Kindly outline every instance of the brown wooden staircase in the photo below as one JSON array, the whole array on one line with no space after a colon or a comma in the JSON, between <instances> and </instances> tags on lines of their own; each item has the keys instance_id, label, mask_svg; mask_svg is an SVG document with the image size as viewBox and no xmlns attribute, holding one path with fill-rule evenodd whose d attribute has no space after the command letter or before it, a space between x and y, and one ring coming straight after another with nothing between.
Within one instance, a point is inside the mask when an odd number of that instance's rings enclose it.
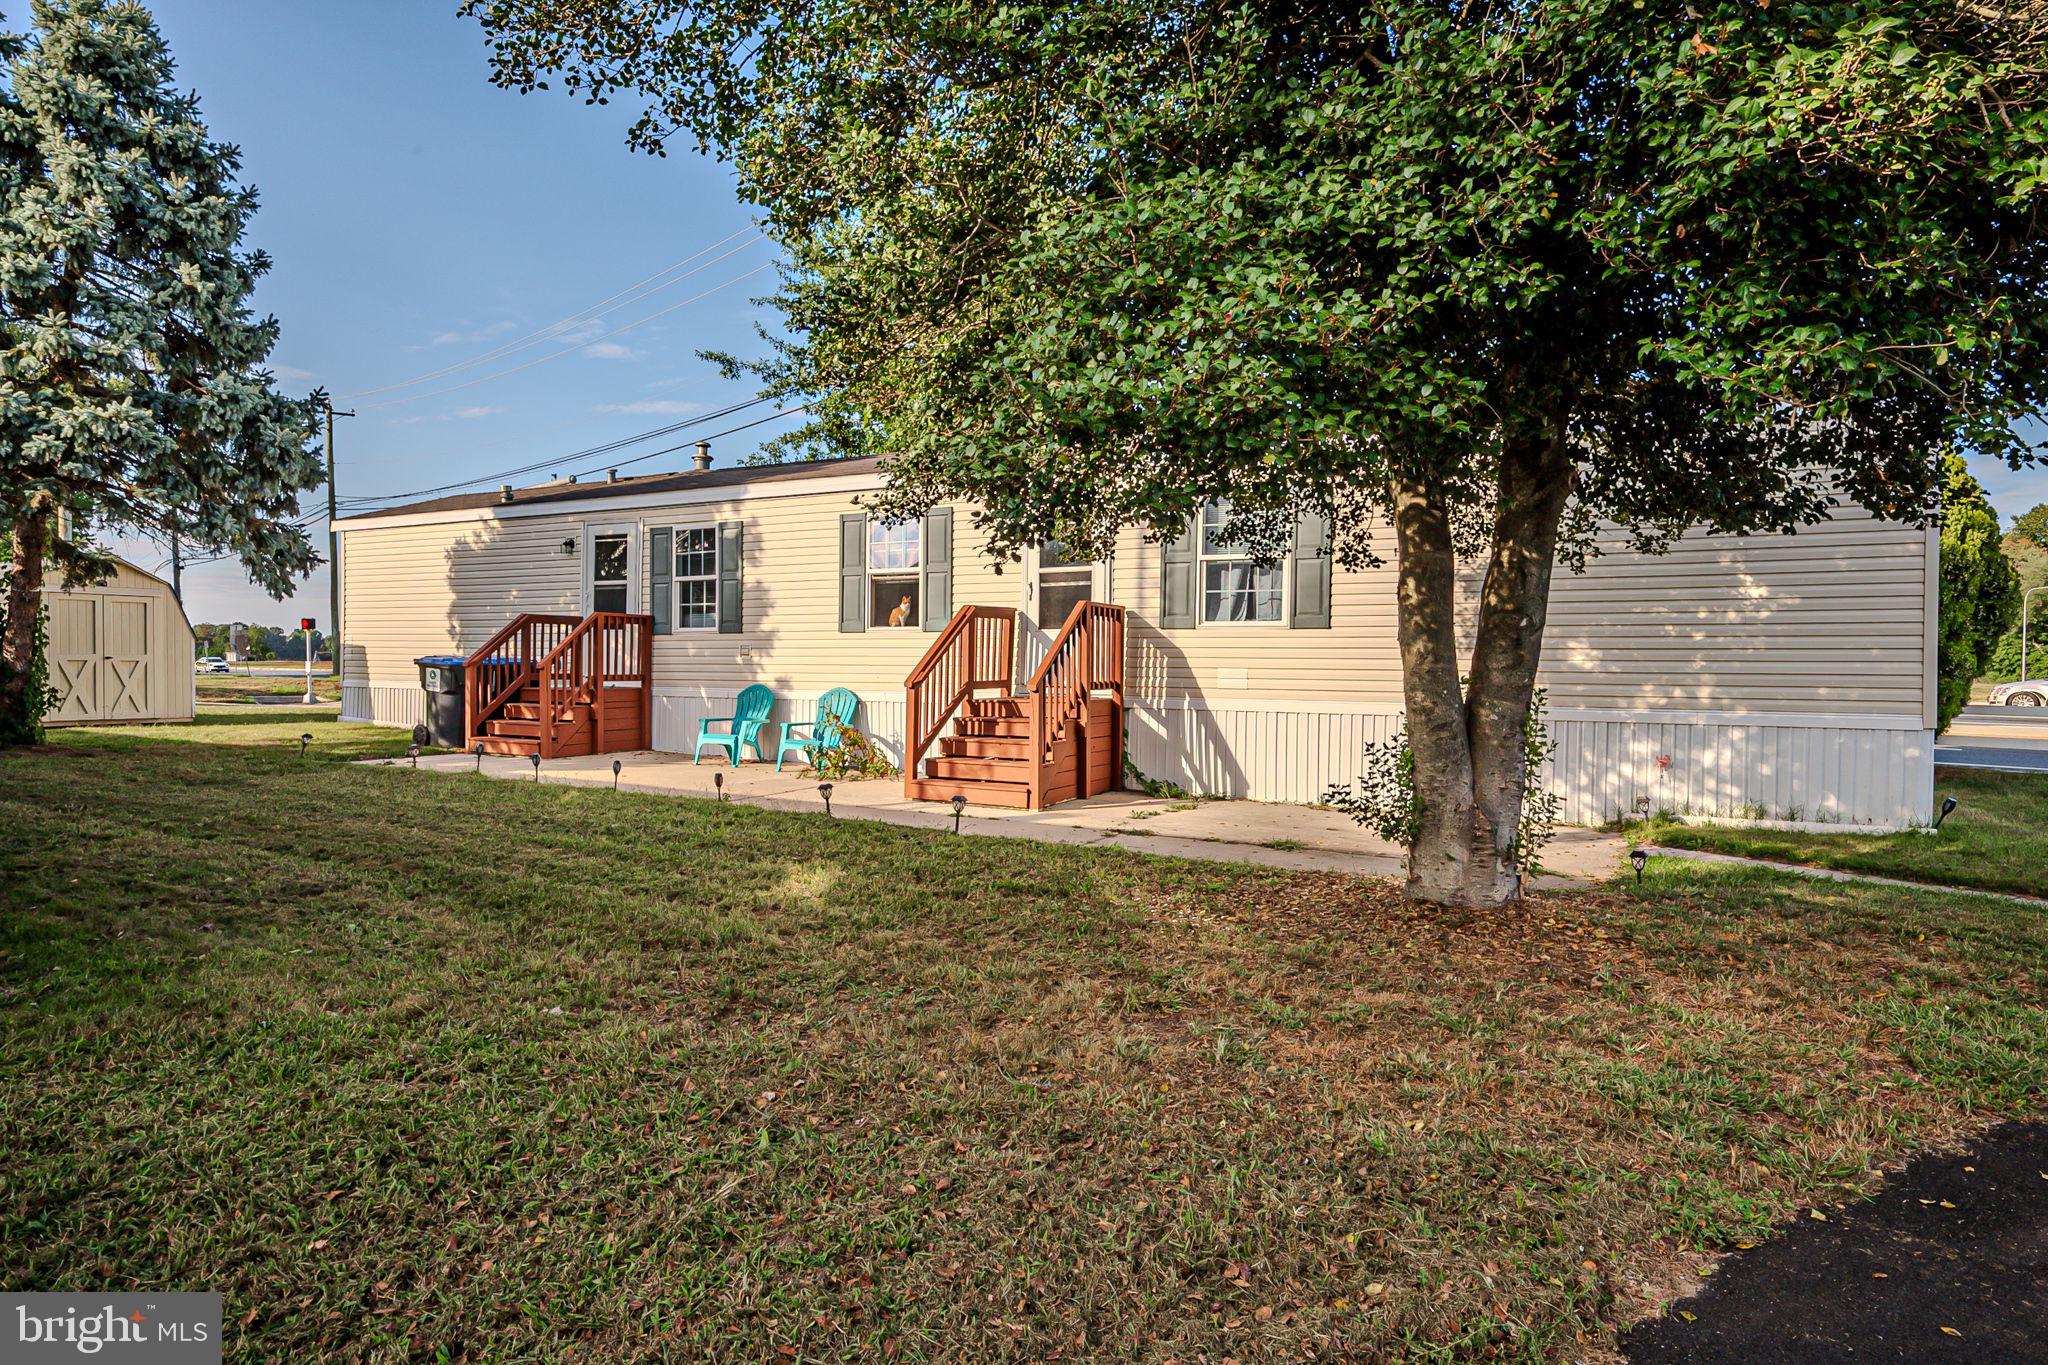
<instances>
[{"instance_id":1,"label":"brown wooden staircase","mask_svg":"<svg viewBox=\"0 0 2048 1365\"><path fill-rule=\"evenodd\" d=\"M963 605L907 679L905 792L911 799L948 800L959 794L970 803L1035 809L1117 788L1123 772L1124 612L1112 604L1084 600L1073 608L1021 696L1014 694L1015 610Z\"/></svg>"},{"instance_id":2,"label":"brown wooden staircase","mask_svg":"<svg viewBox=\"0 0 2048 1365\"><path fill-rule=\"evenodd\" d=\"M644 748L651 746L651 617L641 614L600 612L582 616L523 613L467 657L464 677L466 746L501 755L538 755L544 759Z\"/></svg>"}]
</instances>

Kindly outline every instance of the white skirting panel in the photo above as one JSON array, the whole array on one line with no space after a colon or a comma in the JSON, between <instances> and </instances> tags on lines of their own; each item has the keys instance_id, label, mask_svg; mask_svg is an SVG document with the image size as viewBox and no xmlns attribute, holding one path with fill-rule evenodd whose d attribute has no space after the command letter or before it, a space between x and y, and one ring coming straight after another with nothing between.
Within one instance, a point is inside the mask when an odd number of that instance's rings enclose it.
<instances>
[{"instance_id":1,"label":"white skirting panel","mask_svg":"<svg viewBox=\"0 0 2048 1365\"><path fill-rule=\"evenodd\" d=\"M1933 736L1912 717L1887 718L1679 712L1668 715L1579 711L1551 715L1547 723L1558 747L1546 769L1546 783L1565 798L1560 819L1573 824L1601 824L1636 812L1640 797L1654 809L1675 814L1895 827L1928 823L1932 817ZM1385 740L1400 728L1395 711L1326 709L1313 704L1253 701L1234 706L1176 702L1133 702L1128 721L1128 756L1142 774L1202 794L1281 802L1316 803L1331 785L1354 780L1365 744Z\"/></svg>"},{"instance_id":2,"label":"white skirting panel","mask_svg":"<svg viewBox=\"0 0 2048 1365\"><path fill-rule=\"evenodd\" d=\"M653 705L653 747L660 751L691 753L694 748L701 720L733 715L740 688L722 689L657 689ZM864 698L853 719L854 727L869 736L892 763L901 764L905 708L902 692L879 698ZM781 721L809 721L816 715L817 694L798 693L779 697L762 736L762 752L772 763Z\"/></svg>"},{"instance_id":3,"label":"white skirting panel","mask_svg":"<svg viewBox=\"0 0 2048 1365\"><path fill-rule=\"evenodd\" d=\"M424 695L417 682L404 685L348 681L342 687L341 720L409 728L425 721Z\"/></svg>"}]
</instances>

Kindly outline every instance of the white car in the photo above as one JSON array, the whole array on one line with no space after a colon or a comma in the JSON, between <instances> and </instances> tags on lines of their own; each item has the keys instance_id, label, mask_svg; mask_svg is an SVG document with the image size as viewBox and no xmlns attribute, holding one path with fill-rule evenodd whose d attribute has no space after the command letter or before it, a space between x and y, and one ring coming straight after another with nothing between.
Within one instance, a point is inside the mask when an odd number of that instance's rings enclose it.
<instances>
[{"instance_id":1,"label":"white car","mask_svg":"<svg viewBox=\"0 0 2048 1365\"><path fill-rule=\"evenodd\" d=\"M195 671L204 674L227 674L231 672L230 666L224 659L216 656L200 657L195 662Z\"/></svg>"},{"instance_id":2,"label":"white car","mask_svg":"<svg viewBox=\"0 0 2048 1365\"><path fill-rule=\"evenodd\" d=\"M2048 707L2048 679L2030 679L1999 684L1991 689L1988 700L1991 704L2018 707Z\"/></svg>"}]
</instances>

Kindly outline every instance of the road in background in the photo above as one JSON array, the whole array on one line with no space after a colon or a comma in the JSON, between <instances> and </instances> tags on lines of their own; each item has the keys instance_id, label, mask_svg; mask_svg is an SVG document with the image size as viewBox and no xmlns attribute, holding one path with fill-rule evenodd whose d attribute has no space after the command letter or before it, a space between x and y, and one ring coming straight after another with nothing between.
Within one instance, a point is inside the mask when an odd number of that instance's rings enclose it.
<instances>
[{"instance_id":1,"label":"road in background","mask_svg":"<svg viewBox=\"0 0 2048 1365\"><path fill-rule=\"evenodd\" d=\"M1976 704L1967 706L1935 744L1936 764L2015 771L2048 772L2048 712L2038 708L2019 708Z\"/></svg>"}]
</instances>

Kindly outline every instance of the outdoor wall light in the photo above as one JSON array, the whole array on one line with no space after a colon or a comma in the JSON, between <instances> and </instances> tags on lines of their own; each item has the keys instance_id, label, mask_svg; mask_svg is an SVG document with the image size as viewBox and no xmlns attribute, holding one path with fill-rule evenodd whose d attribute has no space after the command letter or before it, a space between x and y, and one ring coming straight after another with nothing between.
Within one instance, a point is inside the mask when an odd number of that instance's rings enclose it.
<instances>
[{"instance_id":1,"label":"outdoor wall light","mask_svg":"<svg viewBox=\"0 0 2048 1365\"><path fill-rule=\"evenodd\" d=\"M573 537L567 537L560 544L561 553L565 556L573 556L577 549L577 540Z\"/></svg>"},{"instance_id":2,"label":"outdoor wall light","mask_svg":"<svg viewBox=\"0 0 2048 1365\"><path fill-rule=\"evenodd\" d=\"M407 754L411 761L411 765L413 769L417 769L420 746L416 744L408 745Z\"/></svg>"},{"instance_id":3,"label":"outdoor wall light","mask_svg":"<svg viewBox=\"0 0 2048 1365\"><path fill-rule=\"evenodd\" d=\"M619 780L622 769L622 761L615 759L611 765L614 778L614 792L618 789Z\"/></svg>"},{"instance_id":4,"label":"outdoor wall light","mask_svg":"<svg viewBox=\"0 0 2048 1365\"><path fill-rule=\"evenodd\" d=\"M484 755L485 751L485 747L484 742L480 741L475 744L473 752L475 756L475 771L480 774L481 766L481 759Z\"/></svg>"},{"instance_id":5,"label":"outdoor wall light","mask_svg":"<svg viewBox=\"0 0 2048 1365\"><path fill-rule=\"evenodd\" d=\"M1646 850L1640 845L1630 849L1629 860L1635 871L1638 884L1641 884L1648 857Z\"/></svg>"},{"instance_id":6,"label":"outdoor wall light","mask_svg":"<svg viewBox=\"0 0 2048 1365\"><path fill-rule=\"evenodd\" d=\"M299 737L301 745L301 757L304 758L313 736L310 732L302 733L303 734Z\"/></svg>"},{"instance_id":7,"label":"outdoor wall light","mask_svg":"<svg viewBox=\"0 0 2048 1365\"><path fill-rule=\"evenodd\" d=\"M534 780L538 782L541 764L541 757L537 751L529 756L534 772Z\"/></svg>"},{"instance_id":8,"label":"outdoor wall light","mask_svg":"<svg viewBox=\"0 0 2048 1365\"><path fill-rule=\"evenodd\" d=\"M716 791L716 799L721 802L726 799L723 790L724 782L724 776L722 771L714 771L713 778Z\"/></svg>"},{"instance_id":9,"label":"outdoor wall light","mask_svg":"<svg viewBox=\"0 0 2048 1365\"><path fill-rule=\"evenodd\" d=\"M1944 797L1939 813L1934 823L1934 829L1939 830L1943 821L1959 806L1959 799L1953 796Z\"/></svg>"},{"instance_id":10,"label":"outdoor wall light","mask_svg":"<svg viewBox=\"0 0 2048 1365\"><path fill-rule=\"evenodd\" d=\"M829 782L824 782L819 784L817 789L824 803L825 812L829 817L831 813L831 796L833 784Z\"/></svg>"},{"instance_id":11,"label":"outdoor wall light","mask_svg":"<svg viewBox=\"0 0 2048 1365\"><path fill-rule=\"evenodd\" d=\"M960 831L961 820L967 801L964 794L955 794L951 799L953 813L954 827L953 832L957 835Z\"/></svg>"}]
</instances>

